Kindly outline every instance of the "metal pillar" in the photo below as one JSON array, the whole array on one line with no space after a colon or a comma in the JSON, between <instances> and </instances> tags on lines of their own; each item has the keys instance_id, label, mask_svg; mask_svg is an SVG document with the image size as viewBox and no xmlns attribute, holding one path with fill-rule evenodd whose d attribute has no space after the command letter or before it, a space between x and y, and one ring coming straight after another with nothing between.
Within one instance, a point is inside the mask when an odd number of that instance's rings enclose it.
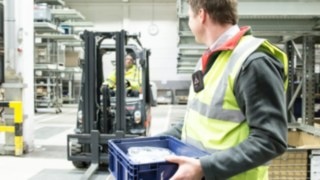
<instances>
[{"instance_id":1,"label":"metal pillar","mask_svg":"<svg viewBox=\"0 0 320 180\"><path fill-rule=\"evenodd\" d=\"M5 51L6 69L9 70L15 70L16 49L16 42L17 36L16 25L17 27L16 18L16 0L5 0L5 25L4 23L5 31Z\"/></svg>"},{"instance_id":2,"label":"metal pillar","mask_svg":"<svg viewBox=\"0 0 320 180\"><path fill-rule=\"evenodd\" d=\"M294 122L296 121L293 115L294 111L294 110L292 107L294 102L296 98L296 96L294 96L295 92L294 82L295 80L294 76L295 72L295 61L294 63L295 54L292 40L288 42L287 41L285 45L286 49L288 58L288 85L287 94L288 112L288 121L290 122Z\"/></svg>"},{"instance_id":3,"label":"metal pillar","mask_svg":"<svg viewBox=\"0 0 320 180\"><path fill-rule=\"evenodd\" d=\"M34 29L33 20L33 1L17 0L3 0L5 13L4 20L4 55L5 67L4 71L5 83L0 84L4 94L4 100L9 101L23 101L23 104L28 104L28 106L23 106L23 121L24 119L23 130L24 152L28 152L33 150L34 143L33 126L34 109L33 102L34 98L33 77L34 68L33 64L34 58L33 46L34 38L33 33ZM13 147L12 140L15 137L7 133L5 136L6 147ZM13 123L13 119L10 117L13 113L11 109L6 109L6 115L5 120L7 124ZM11 152L12 148L9 149Z\"/></svg>"},{"instance_id":4,"label":"metal pillar","mask_svg":"<svg viewBox=\"0 0 320 180\"><path fill-rule=\"evenodd\" d=\"M302 123L312 125L314 118L314 109L315 99L314 95L315 91L315 60L315 46L314 37L312 36L304 36L303 39L303 81L302 94L303 98L302 103Z\"/></svg>"}]
</instances>

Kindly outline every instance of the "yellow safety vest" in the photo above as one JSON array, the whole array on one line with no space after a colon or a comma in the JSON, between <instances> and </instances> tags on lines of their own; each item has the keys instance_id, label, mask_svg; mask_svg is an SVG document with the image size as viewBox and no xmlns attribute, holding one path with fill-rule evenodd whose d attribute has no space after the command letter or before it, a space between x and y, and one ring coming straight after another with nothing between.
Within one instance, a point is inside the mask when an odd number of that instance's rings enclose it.
<instances>
[{"instance_id":1,"label":"yellow safety vest","mask_svg":"<svg viewBox=\"0 0 320 180\"><path fill-rule=\"evenodd\" d=\"M259 39L247 34L247 36L242 37L237 47L233 51L229 50L221 52L210 69L204 77L204 89L196 94L191 84L186 115L182 132L182 141L191 144L204 150L213 153L218 150L223 150L237 145L248 138L249 134L249 127L246 121L245 116L241 111L234 94L234 83L243 64L250 54L257 50L262 51L275 56L283 64L286 77L288 73L288 62L287 55L264 39ZM268 179L268 166L261 166L235 176L229 179L236 180L263 180ZM287 88L287 79L284 83L285 90Z\"/></svg>"},{"instance_id":2,"label":"yellow safety vest","mask_svg":"<svg viewBox=\"0 0 320 180\"><path fill-rule=\"evenodd\" d=\"M133 90L137 90L138 91L140 90L141 80L141 73L136 66L137 65L133 65L129 70L125 71L125 79L129 81L131 86L129 87ZM104 83L104 84L108 84L111 89L115 88L116 84L116 72L114 71L109 75L107 79Z\"/></svg>"}]
</instances>

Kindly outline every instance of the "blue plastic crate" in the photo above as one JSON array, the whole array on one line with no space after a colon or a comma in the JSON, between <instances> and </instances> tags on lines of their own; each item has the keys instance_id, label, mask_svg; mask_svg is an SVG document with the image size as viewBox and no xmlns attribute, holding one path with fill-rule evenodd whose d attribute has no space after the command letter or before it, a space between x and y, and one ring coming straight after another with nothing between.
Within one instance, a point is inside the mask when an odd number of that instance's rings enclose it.
<instances>
[{"instance_id":1,"label":"blue plastic crate","mask_svg":"<svg viewBox=\"0 0 320 180\"><path fill-rule=\"evenodd\" d=\"M176 171L178 167L178 164L170 163L165 161L148 163L143 163L139 164L134 162L130 160L127 154L130 147L139 147L148 146L166 148L170 150L177 155L197 158L203 156L208 155L208 153L198 149L194 146L188 145L182 142L176 138L169 136L162 136L158 137L134 138L130 138L109 140L108 144L109 150L109 169L115 178L119 180L166 180L170 178Z\"/></svg>"}]
</instances>

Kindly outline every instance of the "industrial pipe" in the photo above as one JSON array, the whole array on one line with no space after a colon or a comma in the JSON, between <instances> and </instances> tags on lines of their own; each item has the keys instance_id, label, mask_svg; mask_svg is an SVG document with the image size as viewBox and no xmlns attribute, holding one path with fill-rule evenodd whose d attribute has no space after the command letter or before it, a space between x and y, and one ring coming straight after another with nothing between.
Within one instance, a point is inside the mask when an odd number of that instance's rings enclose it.
<instances>
[{"instance_id":1,"label":"industrial pipe","mask_svg":"<svg viewBox=\"0 0 320 180\"><path fill-rule=\"evenodd\" d=\"M16 30L16 13L15 8L16 0L4 0L5 6L4 10L5 14L5 21L4 23L5 33L4 37L5 41L5 65L6 70L15 70L16 49L16 41L17 37Z\"/></svg>"}]
</instances>

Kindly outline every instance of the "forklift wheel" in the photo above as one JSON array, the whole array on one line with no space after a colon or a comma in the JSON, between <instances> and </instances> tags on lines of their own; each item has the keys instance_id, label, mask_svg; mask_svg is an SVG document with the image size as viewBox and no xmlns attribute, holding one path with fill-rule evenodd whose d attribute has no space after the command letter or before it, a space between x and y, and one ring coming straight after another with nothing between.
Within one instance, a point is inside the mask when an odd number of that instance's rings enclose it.
<instances>
[{"instance_id":1,"label":"forklift wheel","mask_svg":"<svg viewBox=\"0 0 320 180\"><path fill-rule=\"evenodd\" d=\"M77 168L80 169L88 168L89 167L89 163L88 162L76 161L72 161L73 165Z\"/></svg>"}]
</instances>

